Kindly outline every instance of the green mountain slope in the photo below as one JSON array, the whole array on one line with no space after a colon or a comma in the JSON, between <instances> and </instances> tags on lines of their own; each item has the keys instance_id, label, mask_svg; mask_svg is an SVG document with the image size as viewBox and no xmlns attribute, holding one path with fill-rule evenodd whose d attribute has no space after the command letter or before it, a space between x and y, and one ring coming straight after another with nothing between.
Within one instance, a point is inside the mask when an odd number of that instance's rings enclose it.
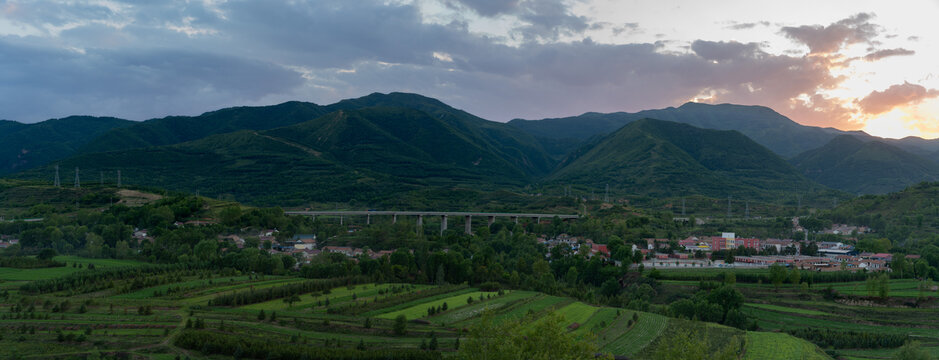
<instances>
[{"instance_id":1,"label":"green mountain slope","mask_svg":"<svg viewBox=\"0 0 939 360\"><path fill-rule=\"evenodd\" d=\"M424 112L405 108L373 107L359 110L341 110L318 119L293 126L272 130L264 133L289 140L327 154L338 162L354 168L362 168L395 176L431 181L435 179L445 179L455 184L466 182L484 182L521 184L528 178L526 169L518 167L497 153L479 145L485 140L457 130L444 121L439 120Z\"/></svg>"},{"instance_id":2,"label":"green mountain slope","mask_svg":"<svg viewBox=\"0 0 939 360\"><path fill-rule=\"evenodd\" d=\"M836 208L826 212L823 216L835 223L870 226L879 236L886 237L895 242L900 242L910 239L919 239L934 238L939 231L939 182L923 182L909 187L899 192L880 195L865 195L842 203Z\"/></svg>"},{"instance_id":3,"label":"green mountain slope","mask_svg":"<svg viewBox=\"0 0 939 360\"><path fill-rule=\"evenodd\" d=\"M609 184L625 191L653 196L680 196L697 194L720 198L729 196L759 200L770 200L781 193L807 193L827 191L823 187L803 177L790 165L778 156L736 131L721 131L697 128L686 124L650 119L644 119L628 124L619 130L572 154L548 180L553 182L579 184L599 189Z\"/></svg>"},{"instance_id":4,"label":"green mountain slope","mask_svg":"<svg viewBox=\"0 0 939 360\"><path fill-rule=\"evenodd\" d=\"M644 118L651 118L688 124L702 128L722 130L736 130L783 157L788 158L823 145L838 135L849 134L873 138L861 132L848 132L830 128L822 128L801 125L767 107L726 104L713 105L689 102L677 108L671 107L663 109L642 111L635 113L620 112L607 114L589 113L572 117L537 120L514 119L508 123L548 143L564 140L569 144L576 144L576 140L585 140L594 136L608 134L633 121ZM903 148L912 147L927 149L931 146L939 146L939 141L932 141L916 139L895 140L895 145ZM556 154L566 149L556 149ZM567 147L567 152L575 148Z\"/></svg>"},{"instance_id":5,"label":"green mountain slope","mask_svg":"<svg viewBox=\"0 0 939 360\"><path fill-rule=\"evenodd\" d=\"M463 185L478 189L518 188L530 182L533 169L519 166L510 158L490 150L490 141L456 129L448 122L424 112L407 108L369 107L356 110L341 110L301 123L264 131L246 130L209 136L198 140L170 145L84 154L60 162L68 169L76 167L93 174L103 170L111 174L121 169L124 183L154 186L200 193L209 196L231 195L237 200L260 204L296 204L308 201L332 202L361 201L373 203L404 193L429 188L447 188ZM23 178L49 178L51 169L47 167L16 175Z\"/></svg>"},{"instance_id":6,"label":"green mountain slope","mask_svg":"<svg viewBox=\"0 0 939 360\"><path fill-rule=\"evenodd\" d=\"M556 163L545 151L542 145L533 136L507 124L486 120L461 110L453 108L435 99L415 94L394 92L389 94L374 93L361 98L345 100L325 107L330 111L358 109L369 107L401 107L421 111L442 122L458 133L464 135L474 146L497 154L517 167L524 169L528 174L537 176L545 175L552 170Z\"/></svg>"},{"instance_id":7,"label":"green mountain slope","mask_svg":"<svg viewBox=\"0 0 939 360\"><path fill-rule=\"evenodd\" d=\"M101 134L113 129L129 126L135 122L109 117L72 116L66 118L49 120L33 124L26 124L10 121L0 121L0 175L7 174L43 165L55 160L69 156Z\"/></svg>"},{"instance_id":8,"label":"green mountain slope","mask_svg":"<svg viewBox=\"0 0 939 360\"><path fill-rule=\"evenodd\" d=\"M919 182L939 180L939 164L904 151L896 147L877 141L865 142L847 134L835 138L823 147L808 151L790 160L793 165L809 178L827 186L857 194L875 194L897 191Z\"/></svg>"},{"instance_id":9,"label":"green mountain slope","mask_svg":"<svg viewBox=\"0 0 939 360\"><path fill-rule=\"evenodd\" d=\"M311 103L295 102L288 102L277 105L257 107L242 107L228 108L203 114L195 117L175 116L141 122L129 127L114 130L104 134L80 150L84 153L91 153L139 148L175 144L199 139L212 135L242 130L264 130L298 123L318 117L326 113L320 106Z\"/></svg>"}]
</instances>

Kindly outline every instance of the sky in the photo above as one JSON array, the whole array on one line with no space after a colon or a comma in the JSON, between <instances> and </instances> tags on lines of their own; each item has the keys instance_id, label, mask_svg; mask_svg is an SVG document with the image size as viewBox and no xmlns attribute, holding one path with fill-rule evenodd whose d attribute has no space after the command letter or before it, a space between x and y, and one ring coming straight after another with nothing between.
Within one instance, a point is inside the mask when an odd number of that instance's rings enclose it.
<instances>
[{"instance_id":1,"label":"sky","mask_svg":"<svg viewBox=\"0 0 939 360\"><path fill-rule=\"evenodd\" d=\"M262 1L206 0L167 1L147 0L32 1L0 0L0 119L33 122L79 114L143 120L171 115L194 115L230 106L266 105L295 100L327 104L376 92L415 92L494 121L571 116L589 112L635 111L681 105L689 101L768 106L802 124L864 131L881 136L939 138L939 27L934 20L939 14L939 0L871 1L781 1L723 0L719 2L611 0L266 0Z\"/></svg>"}]
</instances>

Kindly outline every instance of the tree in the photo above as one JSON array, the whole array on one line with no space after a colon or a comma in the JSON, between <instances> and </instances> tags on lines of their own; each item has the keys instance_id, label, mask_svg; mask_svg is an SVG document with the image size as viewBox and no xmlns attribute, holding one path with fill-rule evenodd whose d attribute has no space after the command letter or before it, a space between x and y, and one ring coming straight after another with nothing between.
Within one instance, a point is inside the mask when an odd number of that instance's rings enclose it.
<instances>
[{"instance_id":1,"label":"tree","mask_svg":"<svg viewBox=\"0 0 939 360\"><path fill-rule=\"evenodd\" d=\"M790 268L788 279L789 277L789 282L794 285L798 285L800 283L801 277L800 270L795 267Z\"/></svg>"},{"instance_id":2,"label":"tree","mask_svg":"<svg viewBox=\"0 0 939 360\"><path fill-rule=\"evenodd\" d=\"M292 304L301 300L298 294L294 294L290 296L283 299L283 302L288 304L289 307L292 307Z\"/></svg>"},{"instance_id":3,"label":"tree","mask_svg":"<svg viewBox=\"0 0 939 360\"><path fill-rule=\"evenodd\" d=\"M770 279L777 291L781 285L785 280L787 276L785 268L777 263L773 263L769 268L770 270Z\"/></svg>"},{"instance_id":4,"label":"tree","mask_svg":"<svg viewBox=\"0 0 939 360\"><path fill-rule=\"evenodd\" d=\"M201 260L206 261L215 258L218 247L218 242L213 239L204 239L199 241L194 248L194 255Z\"/></svg>"},{"instance_id":5,"label":"tree","mask_svg":"<svg viewBox=\"0 0 939 360\"><path fill-rule=\"evenodd\" d=\"M551 314L534 323L527 323L523 320L509 320L501 322L494 321L492 314L487 311L478 323L471 328L468 338L460 344L456 358L462 360L484 359L489 360L530 359L535 360L558 359L570 360L611 359L610 355L597 356L598 351L596 345L589 339L583 339L567 331L561 315Z\"/></svg>"},{"instance_id":6,"label":"tree","mask_svg":"<svg viewBox=\"0 0 939 360\"><path fill-rule=\"evenodd\" d=\"M892 359L897 360L929 360L933 358L921 348L919 342L909 341L900 348L898 352L896 352Z\"/></svg>"},{"instance_id":7,"label":"tree","mask_svg":"<svg viewBox=\"0 0 939 360\"><path fill-rule=\"evenodd\" d=\"M266 315L263 309L262 309L258 315L258 320L260 321L264 321L266 319Z\"/></svg>"},{"instance_id":8,"label":"tree","mask_svg":"<svg viewBox=\"0 0 939 360\"><path fill-rule=\"evenodd\" d=\"M41 250L37 256L38 259L43 260L52 260L54 257L58 255L58 254L54 249L49 248Z\"/></svg>"},{"instance_id":9,"label":"tree","mask_svg":"<svg viewBox=\"0 0 939 360\"><path fill-rule=\"evenodd\" d=\"M393 326L393 331L395 335L402 336L406 334L407 320L406 316L403 313L395 318L395 322Z\"/></svg>"}]
</instances>

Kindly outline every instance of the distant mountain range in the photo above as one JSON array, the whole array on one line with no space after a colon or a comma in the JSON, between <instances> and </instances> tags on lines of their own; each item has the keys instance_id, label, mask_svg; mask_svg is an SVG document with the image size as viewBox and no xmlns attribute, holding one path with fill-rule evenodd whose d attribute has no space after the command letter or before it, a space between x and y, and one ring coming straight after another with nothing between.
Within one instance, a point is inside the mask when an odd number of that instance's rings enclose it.
<instances>
[{"instance_id":1,"label":"distant mountain range","mask_svg":"<svg viewBox=\"0 0 939 360\"><path fill-rule=\"evenodd\" d=\"M672 107L662 109L641 111L634 113L619 112L615 113L587 113L578 116L537 120L514 119L509 124L522 129L542 141L552 145L563 144L576 146L579 142L595 136L608 134L635 120L649 118L685 123L698 127L721 130L737 130L786 159L824 145L839 135L854 135L867 141L879 140L918 155L932 155L939 151L939 140L928 140L912 137L901 139L886 139L875 137L860 131L844 131L832 128L824 128L801 125L767 107L726 104L714 105L690 102L676 108Z\"/></svg>"},{"instance_id":2,"label":"distant mountain range","mask_svg":"<svg viewBox=\"0 0 939 360\"><path fill-rule=\"evenodd\" d=\"M729 196L767 201L786 193L812 193L823 192L827 189L804 177L782 158L737 131L726 131L698 128L687 124L651 119L640 119L629 124L572 154L561 165L548 179L565 183L585 184L599 189L608 184L651 196L668 197L696 194L719 198Z\"/></svg>"},{"instance_id":3,"label":"distant mountain range","mask_svg":"<svg viewBox=\"0 0 939 360\"><path fill-rule=\"evenodd\" d=\"M336 202L390 200L401 194L442 190L456 187L486 191L500 189L538 191L570 185L599 190L607 184L615 185L617 193L662 196L697 195L772 200L795 195L834 197L847 196L825 186L852 192L880 192L893 183L905 185L928 179L928 161L916 155L932 152L935 141L910 139L890 143L892 156L911 161L888 174L864 168L866 152L860 152L856 161L843 163L832 174L855 171L868 175L843 184L823 176L826 150L804 153L791 165L782 158L819 148L846 132L802 126L765 107L692 104L631 114L585 114L579 117L533 121L491 122L422 95L401 93L375 94L325 105L302 102L289 102L272 106L228 108L191 117L176 116L139 122L110 118L74 117L29 125L0 120L0 165L8 177L51 180L53 162L67 171L79 166L85 179L96 180L100 171L113 181L115 170L122 170L124 182L215 195L228 195L248 203L290 205L309 201ZM863 143L878 139L862 133L851 133Z\"/></svg>"},{"instance_id":4,"label":"distant mountain range","mask_svg":"<svg viewBox=\"0 0 939 360\"><path fill-rule=\"evenodd\" d=\"M939 164L880 141L863 141L854 136L842 135L833 139L826 145L817 149L810 150L791 159L791 163L807 177L827 186L857 194L878 194L902 190L910 185L924 181L939 181Z\"/></svg>"}]
</instances>

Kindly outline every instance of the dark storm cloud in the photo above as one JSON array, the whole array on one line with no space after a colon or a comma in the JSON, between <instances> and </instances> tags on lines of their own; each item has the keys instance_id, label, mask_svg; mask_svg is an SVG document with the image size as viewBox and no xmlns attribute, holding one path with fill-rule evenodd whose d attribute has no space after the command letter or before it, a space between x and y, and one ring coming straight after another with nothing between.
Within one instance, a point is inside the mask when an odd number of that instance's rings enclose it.
<instances>
[{"instance_id":1,"label":"dark storm cloud","mask_svg":"<svg viewBox=\"0 0 939 360\"><path fill-rule=\"evenodd\" d=\"M874 14L860 13L827 26L817 25L806 25L795 27L782 27L781 32L786 36L809 47L811 53L820 54L837 53L843 46L859 43L872 43L874 38L880 33L880 27L870 22Z\"/></svg>"}]
</instances>

